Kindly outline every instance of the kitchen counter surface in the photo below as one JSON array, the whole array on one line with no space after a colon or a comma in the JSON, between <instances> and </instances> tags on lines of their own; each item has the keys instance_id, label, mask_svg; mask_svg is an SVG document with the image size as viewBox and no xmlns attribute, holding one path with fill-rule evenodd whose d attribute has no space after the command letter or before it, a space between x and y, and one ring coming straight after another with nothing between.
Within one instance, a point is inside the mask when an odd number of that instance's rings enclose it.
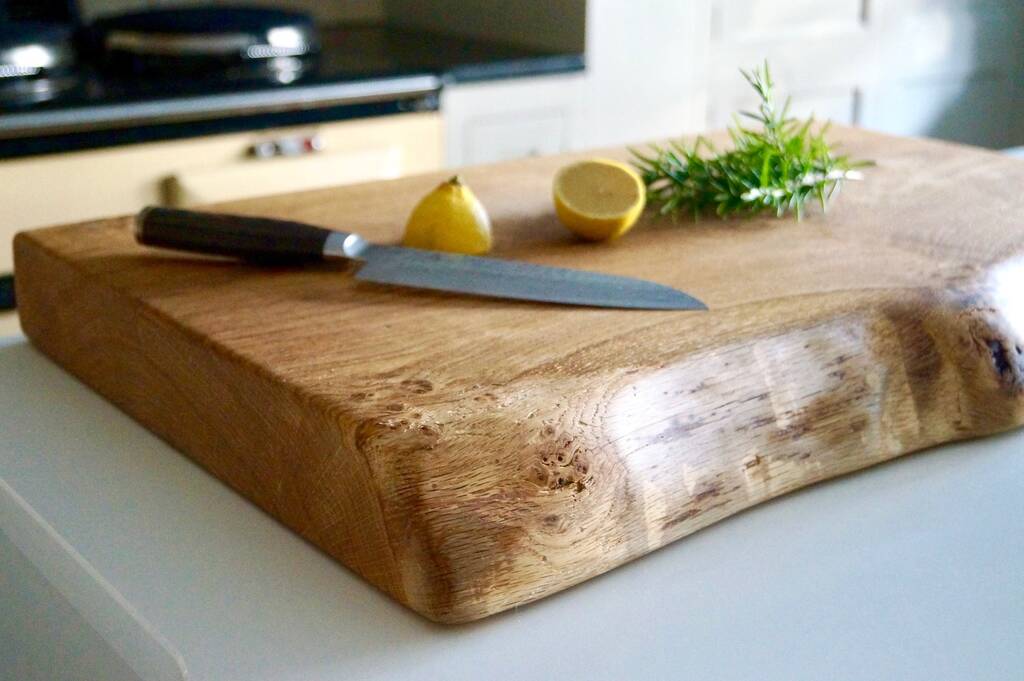
<instances>
[{"instance_id":1,"label":"kitchen counter surface","mask_svg":"<svg viewBox=\"0 0 1024 681\"><path fill-rule=\"evenodd\" d=\"M732 518L594 580L537 603L469 625L447 627L431 624L392 602L269 518L44 358L19 336L0 341L0 481L55 530L160 636L194 680L249 679L467 679L628 678L977 680L1014 678L1024 666L1024 463L1024 431L940 448L801 491ZM30 669L32 651L0 641L0 669ZM138 666L139 678L167 678L170 665ZM19 585L0 577L0 592Z\"/></svg>"},{"instance_id":2,"label":"kitchen counter surface","mask_svg":"<svg viewBox=\"0 0 1024 681\"><path fill-rule=\"evenodd\" d=\"M0 88L0 159L4 158L271 127L437 108L437 93L444 84L578 71L583 68L583 55L549 53L488 42L374 25L328 27L322 30L322 52L296 69L271 70L239 70L226 74L119 75L85 65L65 83L31 82L31 91L23 83Z\"/></svg>"}]
</instances>

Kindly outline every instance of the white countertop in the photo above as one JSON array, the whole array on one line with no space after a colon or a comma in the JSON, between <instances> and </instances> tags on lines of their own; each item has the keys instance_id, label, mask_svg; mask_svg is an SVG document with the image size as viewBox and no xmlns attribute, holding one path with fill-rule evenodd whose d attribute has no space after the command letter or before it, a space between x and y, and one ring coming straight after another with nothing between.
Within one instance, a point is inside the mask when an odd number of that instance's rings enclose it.
<instances>
[{"instance_id":1,"label":"white countertop","mask_svg":"<svg viewBox=\"0 0 1024 681\"><path fill-rule=\"evenodd\" d=\"M0 477L178 651L193 680L448 679L719 679L1009 680L1024 671L1024 432L936 449L805 490L746 512L601 577L540 602L473 624L451 627L431 624L383 596L245 501L36 352L21 336L0 341ZM12 658L0 637L0 679Z\"/></svg>"}]
</instances>

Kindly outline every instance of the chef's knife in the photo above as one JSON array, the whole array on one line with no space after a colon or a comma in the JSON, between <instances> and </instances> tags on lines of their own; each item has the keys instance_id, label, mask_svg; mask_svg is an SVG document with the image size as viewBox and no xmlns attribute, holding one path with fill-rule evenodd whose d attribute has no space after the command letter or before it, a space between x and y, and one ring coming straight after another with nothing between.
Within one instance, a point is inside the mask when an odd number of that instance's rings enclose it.
<instances>
[{"instance_id":1,"label":"chef's knife","mask_svg":"<svg viewBox=\"0 0 1024 681\"><path fill-rule=\"evenodd\" d=\"M646 309L707 310L702 302L674 288L634 278L537 265L521 262L372 244L357 234L330 230L292 221L247 217L154 207L148 207L136 217L136 238L139 243L157 247L258 260L347 259L363 263L354 276L363 281L476 295L586 306Z\"/></svg>"}]
</instances>

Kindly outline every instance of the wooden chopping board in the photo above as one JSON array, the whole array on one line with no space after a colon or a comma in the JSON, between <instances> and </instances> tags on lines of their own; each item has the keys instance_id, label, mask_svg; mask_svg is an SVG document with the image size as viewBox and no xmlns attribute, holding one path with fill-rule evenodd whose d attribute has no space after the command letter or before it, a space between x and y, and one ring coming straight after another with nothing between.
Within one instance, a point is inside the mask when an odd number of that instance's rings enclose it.
<instances>
[{"instance_id":1,"label":"wooden chopping board","mask_svg":"<svg viewBox=\"0 0 1024 681\"><path fill-rule=\"evenodd\" d=\"M1024 193L1024 163L972 148L837 129L833 134L853 156L877 160L864 182L848 186L826 218L677 222L652 216L617 244L582 244L571 239L552 216L550 178L570 157L542 158L468 169L462 173L492 214L499 257L648 278L688 291L711 305L708 313L601 310L477 299L355 282L337 265L269 269L137 247L128 217L23 233L14 242L22 327L38 348L259 506L400 602L436 621L473 620L566 588L772 497L933 445L1013 428L1024 422ZM223 205L225 211L302 220L360 233L378 242L396 241L412 205L443 177L430 175ZM601 154L626 158L624 149Z\"/></svg>"}]
</instances>

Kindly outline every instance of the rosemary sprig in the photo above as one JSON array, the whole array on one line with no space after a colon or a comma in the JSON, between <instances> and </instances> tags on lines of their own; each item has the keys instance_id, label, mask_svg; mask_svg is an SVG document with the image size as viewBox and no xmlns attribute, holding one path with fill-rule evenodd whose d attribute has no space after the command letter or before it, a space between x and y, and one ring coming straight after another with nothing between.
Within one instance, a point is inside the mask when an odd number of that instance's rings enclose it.
<instances>
[{"instance_id":1,"label":"rosemary sprig","mask_svg":"<svg viewBox=\"0 0 1024 681\"><path fill-rule=\"evenodd\" d=\"M867 161L851 161L846 155L835 155L825 138L829 124L815 128L813 118L802 122L789 117L789 99L780 111L774 103L774 84L766 61L762 68L741 72L761 99L757 112L739 112L743 116L757 122L757 127L745 127L738 116L729 131L734 148L719 152L707 138L699 137L691 146L682 140L670 142L666 147L652 146L646 154L631 149L637 167L646 185L649 202L658 206L661 214L676 214L684 210L692 211L694 218L711 211L722 217L738 214L752 215L770 210L780 217L792 210L801 218L809 201L816 199L823 211L844 181L862 178L856 168L872 164Z\"/></svg>"}]
</instances>

